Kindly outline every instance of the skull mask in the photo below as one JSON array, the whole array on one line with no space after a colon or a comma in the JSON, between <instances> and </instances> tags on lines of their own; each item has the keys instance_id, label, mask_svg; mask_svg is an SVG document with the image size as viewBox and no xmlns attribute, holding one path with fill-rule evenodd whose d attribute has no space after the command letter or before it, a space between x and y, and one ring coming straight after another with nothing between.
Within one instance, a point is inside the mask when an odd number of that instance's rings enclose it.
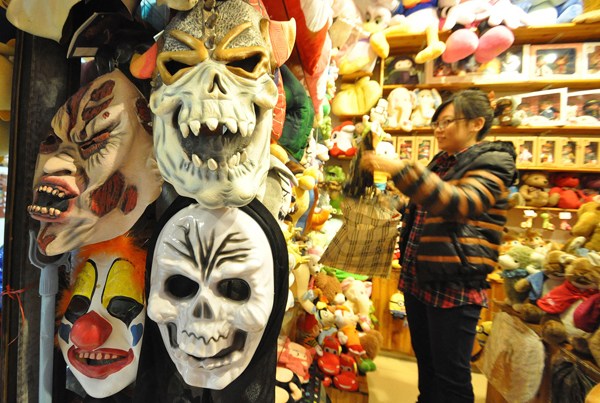
<instances>
[{"instance_id":1,"label":"skull mask","mask_svg":"<svg viewBox=\"0 0 600 403\"><path fill-rule=\"evenodd\" d=\"M148 314L158 325L168 354L186 383L192 386L216 390L222 390L242 374L254 356L270 319L274 303L274 262L270 242L261 226L244 210L235 208L206 209L197 204L191 204L175 213L166 223L158 236L153 256Z\"/></svg>"},{"instance_id":2,"label":"skull mask","mask_svg":"<svg viewBox=\"0 0 600 403\"><path fill-rule=\"evenodd\" d=\"M142 95L130 81L119 71L114 71L98 78L78 91L61 107L52 120L52 130L40 146L34 179L33 202L27 209L31 217L41 222L37 242L43 254L55 255L76 249L81 246L112 239L128 231L160 193L162 180L153 157L152 140L149 129L150 111Z\"/></svg>"},{"instance_id":3,"label":"skull mask","mask_svg":"<svg viewBox=\"0 0 600 403\"><path fill-rule=\"evenodd\" d=\"M146 252L135 246L130 238L120 237L112 240L90 245L81 249L77 256L78 262L75 279L65 302L67 307L58 330L58 341L66 362L81 385L88 394L96 398L102 398L113 395L126 387L135 380L139 361L145 318L144 277Z\"/></svg>"},{"instance_id":4,"label":"skull mask","mask_svg":"<svg viewBox=\"0 0 600 403\"><path fill-rule=\"evenodd\" d=\"M157 86L150 97L150 106L155 115L154 126L154 144L160 171L166 181L170 182L179 194L193 198L204 207L215 208L226 206L237 207L248 204L257 194L262 195L269 164L269 146L272 123L272 110L278 99L277 88L272 75L276 64L272 58L269 37L269 22L243 0L230 0L222 3L210 13L203 9L203 3L199 2L192 10L178 14L165 30L163 46L157 58Z\"/></svg>"}]
</instances>

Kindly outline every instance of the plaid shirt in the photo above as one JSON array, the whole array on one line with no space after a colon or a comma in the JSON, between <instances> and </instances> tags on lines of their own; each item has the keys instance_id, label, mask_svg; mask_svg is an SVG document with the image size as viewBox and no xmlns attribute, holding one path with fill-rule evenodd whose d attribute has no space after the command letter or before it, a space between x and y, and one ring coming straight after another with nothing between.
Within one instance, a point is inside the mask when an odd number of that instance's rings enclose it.
<instances>
[{"instance_id":1,"label":"plaid shirt","mask_svg":"<svg viewBox=\"0 0 600 403\"><path fill-rule=\"evenodd\" d=\"M402 269L398 287L401 291L410 293L424 303L439 308L451 308L464 305L472 304L487 307L488 299L485 290L468 288L453 288L425 290L418 285L416 277L416 271L417 251L419 244L419 240L427 212L417 206L414 221L408 236L408 240L406 248L403 252L402 265ZM456 156L465 151L465 149L455 155L441 154L435 161L433 171L442 178L457 161Z\"/></svg>"}]
</instances>

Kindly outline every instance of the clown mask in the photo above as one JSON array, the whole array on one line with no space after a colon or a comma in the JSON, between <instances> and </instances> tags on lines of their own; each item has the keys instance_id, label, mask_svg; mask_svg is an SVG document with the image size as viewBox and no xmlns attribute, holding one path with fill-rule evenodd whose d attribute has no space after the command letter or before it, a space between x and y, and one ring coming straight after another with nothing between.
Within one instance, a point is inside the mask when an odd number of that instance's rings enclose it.
<instances>
[{"instance_id":1,"label":"clown mask","mask_svg":"<svg viewBox=\"0 0 600 403\"><path fill-rule=\"evenodd\" d=\"M175 213L164 225L157 239L152 262L151 287L149 301L148 316L158 324L168 354L186 383L192 386L216 390L222 390L242 374L252 359L262 339L274 305L274 271L273 254L267 235L257 222L244 211L236 208L206 209L196 204L191 204Z\"/></svg>"},{"instance_id":2,"label":"clown mask","mask_svg":"<svg viewBox=\"0 0 600 403\"><path fill-rule=\"evenodd\" d=\"M120 237L113 240L87 246L79 251L74 283L63 303L68 304L61 320L58 335L58 339L65 361L87 394L96 398L103 398L119 392L135 380L138 366L145 320L144 280L146 252L132 245L131 238Z\"/></svg>"},{"instance_id":3,"label":"clown mask","mask_svg":"<svg viewBox=\"0 0 600 403\"><path fill-rule=\"evenodd\" d=\"M243 0L228 0L206 11L204 2L199 2L191 11L179 13L165 29L162 46L157 58L157 74L154 90L150 99L150 106L154 114L154 145L159 168L165 180L172 184L179 194L196 199L198 203L207 208L246 206L256 196L262 197L269 164L269 145L273 119L273 109L279 97L273 74L277 64L269 32L274 23L262 18L259 12ZM281 31L281 37L286 36L288 45L293 43L295 24L291 22Z\"/></svg>"},{"instance_id":4,"label":"clown mask","mask_svg":"<svg viewBox=\"0 0 600 403\"><path fill-rule=\"evenodd\" d=\"M53 118L49 135L40 147L33 184L33 203L27 208L31 217L41 222L37 240L39 248L43 254L52 256L76 249L82 246L111 239L123 234L133 226L145 210L160 194L162 181L153 156L150 124L150 112L143 97L136 88L121 72L117 70L98 78L78 91L59 110Z\"/></svg>"}]
</instances>

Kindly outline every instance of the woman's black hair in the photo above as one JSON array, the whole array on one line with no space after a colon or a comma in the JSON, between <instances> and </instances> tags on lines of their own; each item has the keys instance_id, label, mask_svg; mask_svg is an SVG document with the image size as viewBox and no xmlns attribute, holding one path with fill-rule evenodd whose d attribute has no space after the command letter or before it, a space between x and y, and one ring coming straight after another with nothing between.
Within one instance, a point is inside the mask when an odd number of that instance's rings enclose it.
<instances>
[{"instance_id":1,"label":"woman's black hair","mask_svg":"<svg viewBox=\"0 0 600 403\"><path fill-rule=\"evenodd\" d=\"M492 121L494 116L494 111L488 98L487 94L480 90L464 90L456 93L443 101L433 114L432 119L433 122L437 121L439 114L451 103L454 107L456 117L470 119L474 119L482 116L485 120L483 127L479 131L477 135L477 140L480 141L485 137L492 125Z\"/></svg>"}]
</instances>

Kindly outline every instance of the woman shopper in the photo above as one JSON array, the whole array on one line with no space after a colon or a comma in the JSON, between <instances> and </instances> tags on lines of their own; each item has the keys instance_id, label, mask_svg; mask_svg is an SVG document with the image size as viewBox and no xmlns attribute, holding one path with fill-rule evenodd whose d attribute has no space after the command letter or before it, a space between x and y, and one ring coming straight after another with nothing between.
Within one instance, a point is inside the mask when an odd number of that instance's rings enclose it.
<instances>
[{"instance_id":1,"label":"woman shopper","mask_svg":"<svg viewBox=\"0 0 600 403\"><path fill-rule=\"evenodd\" d=\"M497 141L492 142L482 141L492 124L493 110L485 93L477 90L465 90L455 94L441 104L434 113L431 125L440 150L427 167L417 162L388 158L369 153L362 156L360 166L368 171L381 170L389 173L396 187L411 199L403 216L400 245L403 265L398 288L404 293L412 345L417 359L419 380L419 403L474 402L470 361L480 309L487 306L486 277L493 269L496 262L506 220L508 189L516 181L517 173L515 162L516 154L512 143Z\"/></svg>"}]
</instances>

